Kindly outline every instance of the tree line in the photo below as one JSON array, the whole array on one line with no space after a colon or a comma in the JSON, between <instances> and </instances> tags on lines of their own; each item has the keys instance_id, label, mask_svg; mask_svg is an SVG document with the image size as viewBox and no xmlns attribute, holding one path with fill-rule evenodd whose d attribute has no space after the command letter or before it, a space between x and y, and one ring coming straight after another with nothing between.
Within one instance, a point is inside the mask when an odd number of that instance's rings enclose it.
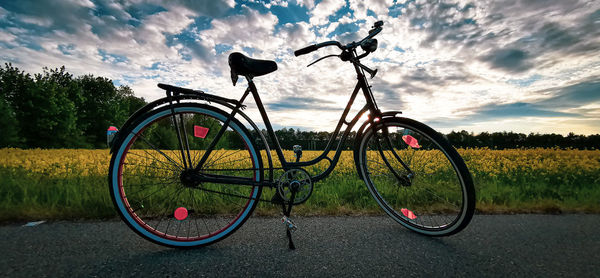
<instances>
[{"instance_id":1,"label":"tree line","mask_svg":"<svg viewBox=\"0 0 600 278\"><path fill-rule=\"evenodd\" d=\"M130 87L126 86L115 87L109 78L86 75L75 77L67 72L64 66L56 69L43 68L43 72L32 76L7 63L0 70L0 125L2 132L0 139L0 147L41 148L106 148L106 129L111 125L118 125L123 123L131 113L146 104L145 99L136 97Z\"/></svg>"},{"instance_id":2,"label":"tree line","mask_svg":"<svg viewBox=\"0 0 600 278\"><path fill-rule=\"evenodd\" d=\"M53 69L44 68L42 73L31 75L7 63L0 70L0 126L2 130L0 138L0 147L41 148L106 148L106 130L108 126L113 125L118 127L124 123L127 118L146 103L144 99L135 96L131 88L127 86L115 87L110 79L103 77L97 77L90 74L76 77L66 71L64 67ZM598 149L600 145L600 134L584 136L571 133L566 136L555 134L501 132L473 134L463 130L450 132L444 136L456 147L465 148L486 148L494 149L543 147L554 148ZM321 150L325 148L331 135L330 132L301 131L290 128L283 128L275 132L283 149L292 149L293 145L300 145L307 150ZM170 137L162 136L159 146L168 148L176 144L174 135ZM353 130L343 147L352 149L356 135ZM235 148L243 143L232 139L229 146L220 146L226 148ZM168 126L160 127L168 130Z\"/></svg>"},{"instance_id":3,"label":"tree line","mask_svg":"<svg viewBox=\"0 0 600 278\"><path fill-rule=\"evenodd\" d=\"M447 134L442 134L457 148L478 148L501 149L528 148L559 148L566 149L570 148L579 149L600 149L600 134L590 135L577 135L571 132L566 136L559 134L545 134L533 133L527 134L511 132L484 132L477 134L463 130L461 131L453 131ZM300 145L306 150L321 150L325 148L332 133L326 132L302 131L298 129L285 128L275 131L279 142L283 149L292 149L293 145ZM343 147L346 149L353 149L356 134L353 130L349 135ZM337 140L332 147L334 150L337 145ZM267 139L266 131L262 130Z\"/></svg>"}]
</instances>

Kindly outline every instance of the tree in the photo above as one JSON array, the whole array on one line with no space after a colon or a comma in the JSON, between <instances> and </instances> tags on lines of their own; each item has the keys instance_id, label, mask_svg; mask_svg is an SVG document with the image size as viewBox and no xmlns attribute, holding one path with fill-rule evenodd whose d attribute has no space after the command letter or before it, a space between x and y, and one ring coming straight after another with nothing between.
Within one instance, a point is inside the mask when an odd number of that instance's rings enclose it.
<instances>
[{"instance_id":1,"label":"tree","mask_svg":"<svg viewBox=\"0 0 600 278\"><path fill-rule=\"evenodd\" d=\"M18 123L16 119L15 114L12 108L5 99L3 96L0 100L0 126L3 130L3 133L0 137L0 148L9 147L15 147L19 146L21 140L18 134Z\"/></svg>"},{"instance_id":2,"label":"tree","mask_svg":"<svg viewBox=\"0 0 600 278\"><path fill-rule=\"evenodd\" d=\"M128 116L132 113L131 110L139 108L140 102L145 104L145 102L135 97L132 90L126 86L122 86L117 90L110 79L102 77L95 77L92 75L85 75L76 79L82 90L83 97L77 108L78 114L77 124L86 136L86 140L87 145L97 148L101 148L105 147L105 143L106 129L111 125L118 125L124 123Z\"/></svg>"},{"instance_id":3,"label":"tree","mask_svg":"<svg viewBox=\"0 0 600 278\"><path fill-rule=\"evenodd\" d=\"M116 125L123 124L125 120L139 109L147 104L144 98L140 98L135 96L133 91L130 87L125 85L121 85L117 90L117 100L120 105L119 112L124 113L117 118L114 119Z\"/></svg>"},{"instance_id":4,"label":"tree","mask_svg":"<svg viewBox=\"0 0 600 278\"><path fill-rule=\"evenodd\" d=\"M15 110L16 117L20 124L20 133L24 139L26 147L55 148L70 146L80 147L81 133L77 128L76 121L76 108L74 103L71 99L72 96L77 94L78 87L76 83L72 81L72 76L66 72L64 66L59 69L49 70L45 67L43 74L36 74L34 78L34 84L21 90L15 92L13 103Z\"/></svg>"},{"instance_id":5,"label":"tree","mask_svg":"<svg viewBox=\"0 0 600 278\"><path fill-rule=\"evenodd\" d=\"M29 74L26 74L11 65L12 64L7 63L4 68L0 68L0 125L2 128L2 136L0 136L0 147L18 147L23 145L23 138L19 135L20 131L19 124L14 106L14 102L17 92L28 90L33 86L33 81Z\"/></svg>"}]
</instances>

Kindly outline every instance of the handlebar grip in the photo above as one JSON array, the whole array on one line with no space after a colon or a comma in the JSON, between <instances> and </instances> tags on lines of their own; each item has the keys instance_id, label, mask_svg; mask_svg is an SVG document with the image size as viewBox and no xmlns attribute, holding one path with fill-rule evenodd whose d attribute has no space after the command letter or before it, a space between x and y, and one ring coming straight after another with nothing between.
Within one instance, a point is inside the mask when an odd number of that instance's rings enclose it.
<instances>
[{"instance_id":1,"label":"handlebar grip","mask_svg":"<svg viewBox=\"0 0 600 278\"><path fill-rule=\"evenodd\" d=\"M294 55L297 56L298 56L302 55L307 54L318 49L318 48L315 44L308 46L298 50L294 51Z\"/></svg>"}]
</instances>

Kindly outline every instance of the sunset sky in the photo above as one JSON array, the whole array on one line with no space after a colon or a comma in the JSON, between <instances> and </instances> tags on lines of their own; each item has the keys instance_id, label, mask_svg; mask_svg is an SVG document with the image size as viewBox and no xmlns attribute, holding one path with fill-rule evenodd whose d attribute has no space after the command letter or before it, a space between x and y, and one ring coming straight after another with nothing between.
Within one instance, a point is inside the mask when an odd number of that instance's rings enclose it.
<instances>
[{"instance_id":1,"label":"sunset sky","mask_svg":"<svg viewBox=\"0 0 600 278\"><path fill-rule=\"evenodd\" d=\"M549 0L545 1L311 1L162 1L156 0L92 1L88 0L46 1L21 0L17 1L0 1L0 63L9 63L29 73L40 73L44 66L51 68L63 66L74 75L90 74L111 78L115 85L128 85L141 97L151 101L165 94L155 85L160 82L188 87L231 98L239 98L245 89L245 80L232 87L226 57L235 50L256 58L275 60L279 68L276 72L254 79L275 128L290 127L306 130L332 131L356 82L353 66L338 59L329 59L307 68L307 64L324 55L338 53L337 48L323 48L308 55L295 57L293 51L313 43L337 39L344 44L363 38L374 22L381 19L384 23L383 30L377 37L380 48L362 61L368 66L379 70L377 76L370 81L381 110L401 110L406 116L426 123L440 131L465 130L477 133L500 131L591 134L600 133L600 1ZM249 105L248 113L261 123L254 105Z\"/></svg>"}]
</instances>

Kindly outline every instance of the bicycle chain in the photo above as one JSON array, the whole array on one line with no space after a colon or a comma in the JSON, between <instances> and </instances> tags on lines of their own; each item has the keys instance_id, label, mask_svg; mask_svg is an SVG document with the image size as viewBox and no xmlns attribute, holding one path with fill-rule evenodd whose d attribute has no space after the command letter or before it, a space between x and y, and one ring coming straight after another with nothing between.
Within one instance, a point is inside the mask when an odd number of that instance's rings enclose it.
<instances>
[{"instance_id":1,"label":"bicycle chain","mask_svg":"<svg viewBox=\"0 0 600 278\"><path fill-rule=\"evenodd\" d=\"M200 187L194 187L194 189L197 189L208 192L215 193L227 196L236 197L251 200L267 202L274 204L279 204L278 202L271 200L256 198L250 198L247 196L240 195L231 193L229 193L218 191L213 190ZM265 171L268 170L282 170L285 168L279 167L278 168L274 168L264 169ZM277 191L276 194L278 194Z\"/></svg>"},{"instance_id":2,"label":"bicycle chain","mask_svg":"<svg viewBox=\"0 0 600 278\"><path fill-rule=\"evenodd\" d=\"M237 197L245 199L254 200L273 203L271 200L262 199L258 198L248 198L250 197L235 194L223 192L207 189L200 187L194 187L194 189L197 189L208 192L215 193L227 196Z\"/></svg>"}]
</instances>

